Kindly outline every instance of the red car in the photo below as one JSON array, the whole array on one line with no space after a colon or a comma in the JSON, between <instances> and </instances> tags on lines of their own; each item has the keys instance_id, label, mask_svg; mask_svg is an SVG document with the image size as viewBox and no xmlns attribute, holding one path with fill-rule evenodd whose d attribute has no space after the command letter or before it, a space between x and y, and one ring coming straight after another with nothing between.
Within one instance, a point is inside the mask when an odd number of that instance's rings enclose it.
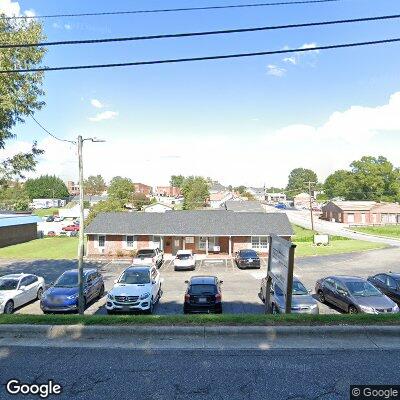
<instances>
[{"instance_id":1,"label":"red car","mask_svg":"<svg viewBox=\"0 0 400 400\"><path fill-rule=\"evenodd\" d=\"M79 231L79 226L75 225L69 225L64 227L61 229L64 231Z\"/></svg>"}]
</instances>

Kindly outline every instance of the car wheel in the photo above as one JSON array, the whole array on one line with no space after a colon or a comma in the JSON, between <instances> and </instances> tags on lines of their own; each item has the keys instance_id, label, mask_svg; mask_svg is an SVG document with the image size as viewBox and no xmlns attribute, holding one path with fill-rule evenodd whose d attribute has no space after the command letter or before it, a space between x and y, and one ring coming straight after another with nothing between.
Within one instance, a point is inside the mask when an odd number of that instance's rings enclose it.
<instances>
[{"instance_id":1,"label":"car wheel","mask_svg":"<svg viewBox=\"0 0 400 400\"><path fill-rule=\"evenodd\" d=\"M350 305L348 309L348 313L351 314L356 314L358 313L358 309L355 306L351 305Z\"/></svg>"},{"instance_id":2,"label":"car wheel","mask_svg":"<svg viewBox=\"0 0 400 400\"><path fill-rule=\"evenodd\" d=\"M320 302L322 303L326 303L326 299L322 290L319 290L318 293L318 297Z\"/></svg>"},{"instance_id":3,"label":"car wheel","mask_svg":"<svg viewBox=\"0 0 400 400\"><path fill-rule=\"evenodd\" d=\"M101 299L103 297L105 290L104 285L102 285L98 295L98 299Z\"/></svg>"},{"instance_id":4,"label":"car wheel","mask_svg":"<svg viewBox=\"0 0 400 400\"><path fill-rule=\"evenodd\" d=\"M162 295L162 285L160 284L159 290L157 296L157 301L158 303Z\"/></svg>"},{"instance_id":5,"label":"car wheel","mask_svg":"<svg viewBox=\"0 0 400 400\"><path fill-rule=\"evenodd\" d=\"M37 292L37 295L36 300L40 300L42 298L43 292L43 288L39 288Z\"/></svg>"},{"instance_id":6,"label":"car wheel","mask_svg":"<svg viewBox=\"0 0 400 400\"><path fill-rule=\"evenodd\" d=\"M14 310L14 304L12 300L9 300L4 307L4 314L12 314Z\"/></svg>"},{"instance_id":7,"label":"car wheel","mask_svg":"<svg viewBox=\"0 0 400 400\"><path fill-rule=\"evenodd\" d=\"M153 314L154 308L154 304L153 299L151 299L149 309L147 310L147 314L149 314L149 315Z\"/></svg>"}]
</instances>

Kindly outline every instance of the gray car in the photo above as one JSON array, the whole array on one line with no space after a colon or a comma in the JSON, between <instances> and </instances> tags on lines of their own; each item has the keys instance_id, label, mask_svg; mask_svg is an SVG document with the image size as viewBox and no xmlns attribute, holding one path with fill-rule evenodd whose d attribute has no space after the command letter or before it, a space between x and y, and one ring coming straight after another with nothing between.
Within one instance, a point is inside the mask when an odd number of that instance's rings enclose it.
<instances>
[{"instance_id":1,"label":"gray car","mask_svg":"<svg viewBox=\"0 0 400 400\"><path fill-rule=\"evenodd\" d=\"M298 278L294 278L293 283L292 298L291 313L314 314L319 314L318 302L311 296L309 292ZM276 314L285 312L285 300L283 291L277 282L272 282L270 301L270 305L272 313ZM266 295L266 279L264 278L261 283L260 296L265 303Z\"/></svg>"},{"instance_id":2,"label":"gray car","mask_svg":"<svg viewBox=\"0 0 400 400\"><path fill-rule=\"evenodd\" d=\"M331 276L317 281L315 290L319 298L322 303L329 303L346 312L351 313L366 313L371 314L394 313L399 312L399 308L396 303L390 299L364 278L349 276Z\"/></svg>"}]
</instances>

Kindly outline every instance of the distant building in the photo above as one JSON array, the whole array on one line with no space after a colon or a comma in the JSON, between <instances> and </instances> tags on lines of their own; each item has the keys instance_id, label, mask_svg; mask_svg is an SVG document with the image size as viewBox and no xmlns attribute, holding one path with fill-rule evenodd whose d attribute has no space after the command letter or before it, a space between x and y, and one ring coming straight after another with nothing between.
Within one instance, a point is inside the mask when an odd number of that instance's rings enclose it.
<instances>
[{"instance_id":1,"label":"distant building","mask_svg":"<svg viewBox=\"0 0 400 400\"><path fill-rule=\"evenodd\" d=\"M282 193L266 193L265 196L265 200L269 203L273 203L286 202L287 200L286 194Z\"/></svg>"},{"instance_id":2,"label":"distant building","mask_svg":"<svg viewBox=\"0 0 400 400\"><path fill-rule=\"evenodd\" d=\"M260 201L264 201L265 199L265 188L259 188L250 187L246 188L246 191L251 194L254 198Z\"/></svg>"},{"instance_id":3,"label":"distant building","mask_svg":"<svg viewBox=\"0 0 400 400\"><path fill-rule=\"evenodd\" d=\"M233 200L235 197L234 193L233 193L229 191L221 191L223 192L210 193L209 200L209 204L211 208L220 208L226 201Z\"/></svg>"},{"instance_id":4,"label":"distant building","mask_svg":"<svg viewBox=\"0 0 400 400\"><path fill-rule=\"evenodd\" d=\"M104 201L108 199L108 195L106 194L104 195L84 195L84 202L89 202L91 206L100 202L100 201ZM79 195L72 198L72 201L75 202L79 203L80 200Z\"/></svg>"},{"instance_id":5,"label":"distant building","mask_svg":"<svg viewBox=\"0 0 400 400\"><path fill-rule=\"evenodd\" d=\"M45 209L55 207L53 208L63 207L66 205L67 201L64 199L33 199L31 203L30 204L30 208L33 209Z\"/></svg>"},{"instance_id":6,"label":"distant building","mask_svg":"<svg viewBox=\"0 0 400 400\"><path fill-rule=\"evenodd\" d=\"M79 184L72 181L67 181L67 188L70 195L73 196L79 195L80 191Z\"/></svg>"},{"instance_id":7,"label":"distant building","mask_svg":"<svg viewBox=\"0 0 400 400\"><path fill-rule=\"evenodd\" d=\"M5 247L7 246L26 242L37 238L37 223L41 221L39 217L24 213L12 213L0 211L0 247Z\"/></svg>"},{"instance_id":8,"label":"distant building","mask_svg":"<svg viewBox=\"0 0 400 400\"><path fill-rule=\"evenodd\" d=\"M155 194L158 196L177 197L181 196L182 195L181 191L178 187L170 186L157 186L156 189Z\"/></svg>"},{"instance_id":9,"label":"distant building","mask_svg":"<svg viewBox=\"0 0 400 400\"><path fill-rule=\"evenodd\" d=\"M142 210L145 212L164 212L173 210L173 207L169 205L161 203L155 203L143 207Z\"/></svg>"},{"instance_id":10,"label":"distant building","mask_svg":"<svg viewBox=\"0 0 400 400\"><path fill-rule=\"evenodd\" d=\"M309 209L310 207L310 195L307 193L301 193L297 195L295 195L293 200L295 209L296 208L305 208Z\"/></svg>"},{"instance_id":11,"label":"distant building","mask_svg":"<svg viewBox=\"0 0 400 400\"><path fill-rule=\"evenodd\" d=\"M141 183L134 183L135 193L138 193L143 194L146 196L150 196L152 193L152 187Z\"/></svg>"}]
</instances>

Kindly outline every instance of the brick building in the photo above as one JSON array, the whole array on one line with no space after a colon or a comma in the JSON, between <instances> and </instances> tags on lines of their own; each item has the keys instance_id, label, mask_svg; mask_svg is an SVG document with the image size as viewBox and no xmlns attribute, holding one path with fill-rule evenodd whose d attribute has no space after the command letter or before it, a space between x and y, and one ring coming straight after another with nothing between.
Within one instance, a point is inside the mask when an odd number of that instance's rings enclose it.
<instances>
[{"instance_id":1,"label":"brick building","mask_svg":"<svg viewBox=\"0 0 400 400\"><path fill-rule=\"evenodd\" d=\"M175 254L179 249L191 249L194 253L203 254L216 253L230 255L243 248L252 248L263 254L268 254L269 238L272 233L290 240L293 233L292 227L285 213L245 212L199 210L197 211L168 211L164 213L117 212L99 213L86 230L88 240L87 251L87 256L128 254L133 250L144 248L160 248L167 253Z\"/></svg>"},{"instance_id":2,"label":"brick building","mask_svg":"<svg viewBox=\"0 0 400 400\"><path fill-rule=\"evenodd\" d=\"M80 191L79 184L72 181L67 181L67 187L68 191L71 196L75 196L79 195Z\"/></svg>"},{"instance_id":3,"label":"brick building","mask_svg":"<svg viewBox=\"0 0 400 400\"><path fill-rule=\"evenodd\" d=\"M331 201L322 207L322 219L353 225L375 225L396 224L400 224L400 205L395 203L380 203L372 201Z\"/></svg>"},{"instance_id":4,"label":"brick building","mask_svg":"<svg viewBox=\"0 0 400 400\"><path fill-rule=\"evenodd\" d=\"M21 243L29 241L37 238L37 224L40 220L39 217L28 214L13 214L0 211L0 248L7 246Z\"/></svg>"},{"instance_id":5,"label":"brick building","mask_svg":"<svg viewBox=\"0 0 400 400\"><path fill-rule=\"evenodd\" d=\"M150 196L152 193L152 187L144 184L142 183L134 183L133 186L134 184L135 193L138 193L143 194L146 196Z\"/></svg>"},{"instance_id":6,"label":"brick building","mask_svg":"<svg viewBox=\"0 0 400 400\"><path fill-rule=\"evenodd\" d=\"M157 185L155 194L158 196L174 197L178 197L182 195L181 191L178 187L170 186L158 186Z\"/></svg>"}]
</instances>

